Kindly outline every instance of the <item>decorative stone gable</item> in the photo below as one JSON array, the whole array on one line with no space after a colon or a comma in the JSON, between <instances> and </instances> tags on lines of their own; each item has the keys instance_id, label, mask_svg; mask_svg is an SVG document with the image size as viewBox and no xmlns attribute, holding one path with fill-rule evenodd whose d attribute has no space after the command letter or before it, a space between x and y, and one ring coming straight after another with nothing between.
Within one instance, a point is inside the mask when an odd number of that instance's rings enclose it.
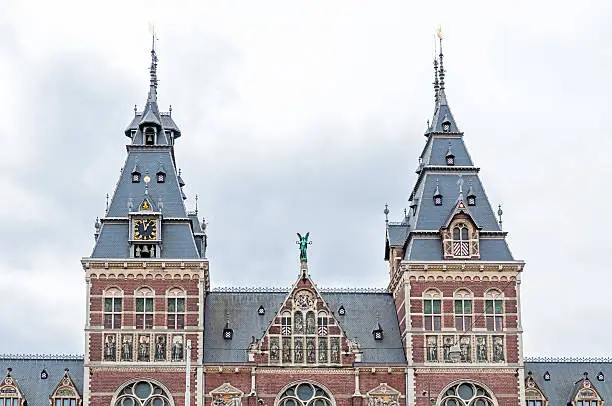
<instances>
[{"instance_id":1,"label":"decorative stone gable","mask_svg":"<svg viewBox=\"0 0 612 406\"><path fill-rule=\"evenodd\" d=\"M386 384L388 383L382 383L367 393L368 406L399 406L399 399L402 393Z\"/></svg>"},{"instance_id":2,"label":"decorative stone gable","mask_svg":"<svg viewBox=\"0 0 612 406\"><path fill-rule=\"evenodd\" d=\"M355 361L355 356L351 349L357 345L347 340L338 321L308 276L306 263L302 262L301 275L282 304L261 340L255 340L249 347L249 358L263 364L274 365L289 365L324 366L350 364Z\"/></svg>"},{"instance_id":3,"label":"decorative stone gable","mask_svg":"<svg viewBox=\"0 0 612 406\"><path fill-rule=\"evenodd\" d=\"M11 371L10 367L6 376L0 384L0 398L5 398L5 405L16 406L24 406L25 400L15 380L11 375Z\"/></svg>"},{"instance_id":4,"label":"decorative stone gable","mask_svg":"<svg viewBox=\"0 0 612 406\"><path fill-rule=\"evenodd\" d=\"M212 406L241 406L241 400L244 395L244 393L227 382L211 391L210 395L212 399Z\"/></svg>"},{"instance_id":5,"label":"decorative stone gable","mask_svg":"<svg viewBox=\"0 0 612 406\"><path fill-rule=\"evenodd\" d=\"M68 399L71 406L79 406L83 403L80 395L76 387L69 374L68 370L65 370L64 375L56 387L56 388L51 396L51 404L54 405L56 404L56 399Z\"/></svg>"}]
</instances>

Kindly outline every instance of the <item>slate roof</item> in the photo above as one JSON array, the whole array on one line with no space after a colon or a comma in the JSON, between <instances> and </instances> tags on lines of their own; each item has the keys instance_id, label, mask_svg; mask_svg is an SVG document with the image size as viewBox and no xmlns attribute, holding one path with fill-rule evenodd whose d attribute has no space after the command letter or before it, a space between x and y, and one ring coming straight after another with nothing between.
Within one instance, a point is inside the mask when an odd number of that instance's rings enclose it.
<instances>
[{"instance_id":1,"label":"slate roof","mask_svg":"<svg viewBox=\"0 0 612 406\"><path fill-rule=\"evenodd\" d=\"M407 223L408 227L404 227L391 223L387 227L387 244L385 256L388 257L388 247L399 246L405 247L404 260L425 261L443 260L440 231L454 213L458 200L461 196L468 212L481 231L480 259L490 261L514 261L513 256L506 242L495 214L478 175L480 169L475 166L464 142L464 135L459 130L450 109L445 92L442 70L436 70L436 100L433 118L426 133L427 140L419 159L418 177L409 198L408 206L412 209L402 223ZM442 197L442 204L437 207L434 203L434 195L439 191ZM467 195L473 193L476 202L475 206L467 206ZM454 164L448 165L446 159L449 152L454 156ZM495 238L482 238L487 232L495 233ZM443 126L444 121L450 122L450 128L445 132Z\"/></svg>"},{"instance_id":2,"label":"slate roof","mask_svg":"<svg viewBox=\"0 0 612 406\"><path fill-rule=\"evenodd\" d=\"M287 289L274 292L253 291L212 291L206 298L205 312L204 363L247 362L247 348L253 337L260 340L289 292ZM321 295L334 314L349 340L356 339L363 349L362 363L405 363L406 361L402 345L396 311L392 296L387 293L329 292L322 291ZM230 326L234 331L233 340L225 340L222 335L226 320L226 311L230 314ZM384 332L384 339L380 341L373 340L372 330L377 321L377 313ZM347 312L344 316L337 315L337 310L342 304ZM260 305L265 308L265 315L261 316L256 313Z\"/></svg>"},{"instance_id":3,"label":"slate roof","mask_svg":"<svg viewBox=\"0 0 612 406\"><path fill-rule=\"evenodd\" d=\"M28 402L28 406L49 406L49 398L64 375L65 368L69 368L69 374L82 397L83 379L84 370L82 357L71 357L21 356L0 356L0 373L2 379L6 374L7 368L12 368L11 376L12 376ZM48 374L48 379L41 379L40 375L44 368Z\"/></svg>"},{"instance_id":4,"label":"slate roof","mask_svg":"<svg viewBox=\"0 0 612 406\"><path fill-rule=\"evenodd\" d=\"M130 257L129 231L129 213L138 211L143 199L147 198L155 211L161 213L162 222L161 229L161 257L171 259L199 259L202 255L202 237L193 234L200 232L199 225L194 228L193 219L189 217L184 204L185 195L182 189L184 183L178 174L175 162L173 140L166 136L165 130L175 131L175 138L180 137L180 132L169 113L160 113L157 103L156 55L152 50L151 84L144 112L136 113L125 132L132 140L132 144L127 146L128 153L105 218L101 218L101 229L91 256L93 258L122 259ZM143 124L155 125L158 130L156 145L143 145ZM162 168L166 175L164 182L158 183L156 175ZM132 183L132 175L135 170L140 173L140 182ZM146 175L151 179L149 183L144 182Z\"/></svg>"},{"instance_id":5,"label":"slate roof","mask_svg":"<svg viewBox=\"0 0 612 406\"><path fill-rule=\"evenodd\" d=\"M612 379L612 360L595 360L591 361L529 361L525 362L525 377L531 370L533 378L549 401L549 406L567 406L571 399L575 384L584 378L584 372L588 372L588 377L593 387L598 391L600 395L606 403L612 401L612 385L610 382ZM604 381L598 381L597 376L601 371L604 376ZM550 375L550 381L544 380L544 375L547 371Z\"/></svg>"}]
</instances>

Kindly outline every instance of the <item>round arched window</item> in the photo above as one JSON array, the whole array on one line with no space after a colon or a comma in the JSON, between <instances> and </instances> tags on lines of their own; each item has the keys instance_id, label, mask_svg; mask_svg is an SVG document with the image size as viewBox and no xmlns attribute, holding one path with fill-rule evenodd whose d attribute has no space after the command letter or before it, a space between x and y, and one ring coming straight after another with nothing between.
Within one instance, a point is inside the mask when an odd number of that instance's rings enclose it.
<instances>
[{"instance_id":1,"label":"round arched window","mask_svg":"<svg viewBox=\"0 0 612 406\"><path fill-rule=\"evenodd\" d=\"M307 382L303 382L289 387L281 394L276 406L332 406L333 404L331 396L324 389L317 385Z\"/></svg>"},{"instance_id":2,"label":"round arched window","mask_svg":"<svg viewBox=\"0 0 612 406\"><path fill-rule=\"evenodd\" d=\"M116 406L173 406L167 393L159 386L154 383L146 381L138 381L128 385L121 390L114 404Z\"/></svg>"},{"instance_id":3,"label":"round arched window","mask_svg":"<svg viewBox=\"0 0 612 406\"><path fill-rule=\"evenodd\" d=\"M495 404L491 395L486 389L477 384L469 382L460 382L448 388L442 395L442 399L439 405L446 406L494 406Z\"/></svg>"}]
</instances>

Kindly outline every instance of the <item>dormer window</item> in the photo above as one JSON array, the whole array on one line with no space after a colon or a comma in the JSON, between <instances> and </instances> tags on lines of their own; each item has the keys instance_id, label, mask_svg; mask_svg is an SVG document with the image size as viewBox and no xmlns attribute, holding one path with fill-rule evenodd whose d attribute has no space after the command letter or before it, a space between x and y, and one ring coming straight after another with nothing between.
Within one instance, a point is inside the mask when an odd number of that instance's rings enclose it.
<instances>
[{"instance_id":1,"label":"dormer window","mask_svg":"<svg viewBox=\"0 0 612 406\"><path fill-rule=\"evenodd\" d=\"M166 174L163 172L158 172L156 176L157 176L157 182L160 183L164 183L165 181Z\"/></svg>"},{"instance_id":2,"label":"dormer window","mask_svg":"<svg viewBox=\"0 0 612 406\"><path fill-rule=\"evenodd\" d=\"M445 156L446 162L447 166L451 166L455 165L455 156L452 151L452 146L451 142L449 142L447 152Z\"/></svg>"},{"instance_id":3,"label":"dormer window","mask_svg":"<svg viewBox=\"0 0 612 406\"><path fill-rule=\"evenodd\" d=\"M139 183L141 179L141 174L139 172L135 171L133 172L132 173L132 183Z\"/></svg>"},{"instance_id":4,"label":"dormer window","mask_svg":"<svg viewBox=\"0 0 612 406\"><path fill-rule=\"evenodd\" d=\"M443 132L450 132L450 122L448 121L444 121L442 124L442 128Z\"/></svg>"},{"instance_id":5,"label":"dormer window","mask_svg":"<svg viewBox=\"0 0 612 406\"><path fill-rule=\"evenodd\" d=\"M442 200L442 195L440 192L439 185L439 181L440 180L436 179L436 188L434 192L433 198L433 202L435 206L441 206L443 201Z\"/></svg>"},{"instance_id":6,"label":"dormer window","mask_svg":"<svg viewBox=\"0 0 612 406\"><path fill-rule=\"evenodd\" d=\"M338 310L338 314L341 316L344 316L346 313L346 311L343 305L341 305Z\"/></svg>"},{"instance_id":7,"label":"dormer window","mask_svg":"<svg viewBox=\"0 0 612 406\"><path fill-rule=\"evenodd\" d=\"M154 145L155 143L155 131L152 127L148 127L145 129L144 136L144 141L145 145Z\"/></svg>"},{"instance_id":8,"label":"dormer window","mask_svg":"<svg viewBox=\"0 0 612 406\"><path fill-rule=\"evenodd\" d=\"M374 340L379 341L383 340L384 336L382 326L381 328L380 323L377 322L376 326L375 327L372 332Z\"/></svg>"},{"instance_id":9,"label":"dormer window","mask_svg":"<svg viewBox=\"0 0 612 406\"><path fill-rule=\"evenodd\" d=\"M572 402L574 406L599 406L603 403L601 398L589 379L587 374L588 373L584 372L585 377L582 381L581 387L577 389L575 397L574 402Z\"/></svg>"},{"instance_id":10,"label":"dormer window","mask_svg":"<svg viewBox=\"0 0 612 406\"><path fill-rule=\"evenodd\" d=\"M468 206L475 206L476 204L476 196L472 194L470 195L468 195L467 198Z\"/></svg>"},{"instance_id":11,"label":"dormer window","mask_svg":"<svg viewBox=\"0 0 612 406\"><path fill-rule=\"evenodd\" d=\"M469 256L469 233L470 231L466 223L457 223L453 228L453 252L454 256L459 257L465 257Z\"/></svg>"}]
</instances>

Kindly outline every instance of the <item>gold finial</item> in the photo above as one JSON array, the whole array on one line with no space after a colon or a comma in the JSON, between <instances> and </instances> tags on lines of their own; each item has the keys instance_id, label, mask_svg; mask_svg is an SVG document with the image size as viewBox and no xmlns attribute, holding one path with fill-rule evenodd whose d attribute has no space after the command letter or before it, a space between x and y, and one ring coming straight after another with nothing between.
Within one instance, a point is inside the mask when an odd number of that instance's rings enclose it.
<instances>
[{"instance_id":1,"label":"gold finial","mask_svg":"<svg viewBox=\"0 0 612 406\"><path fill-rule=\"evenodd\" d=\"M436 34L439 40L443 40L443 35L441 25L439 25L437 29Z\"/></svg>"}]
</instances>

